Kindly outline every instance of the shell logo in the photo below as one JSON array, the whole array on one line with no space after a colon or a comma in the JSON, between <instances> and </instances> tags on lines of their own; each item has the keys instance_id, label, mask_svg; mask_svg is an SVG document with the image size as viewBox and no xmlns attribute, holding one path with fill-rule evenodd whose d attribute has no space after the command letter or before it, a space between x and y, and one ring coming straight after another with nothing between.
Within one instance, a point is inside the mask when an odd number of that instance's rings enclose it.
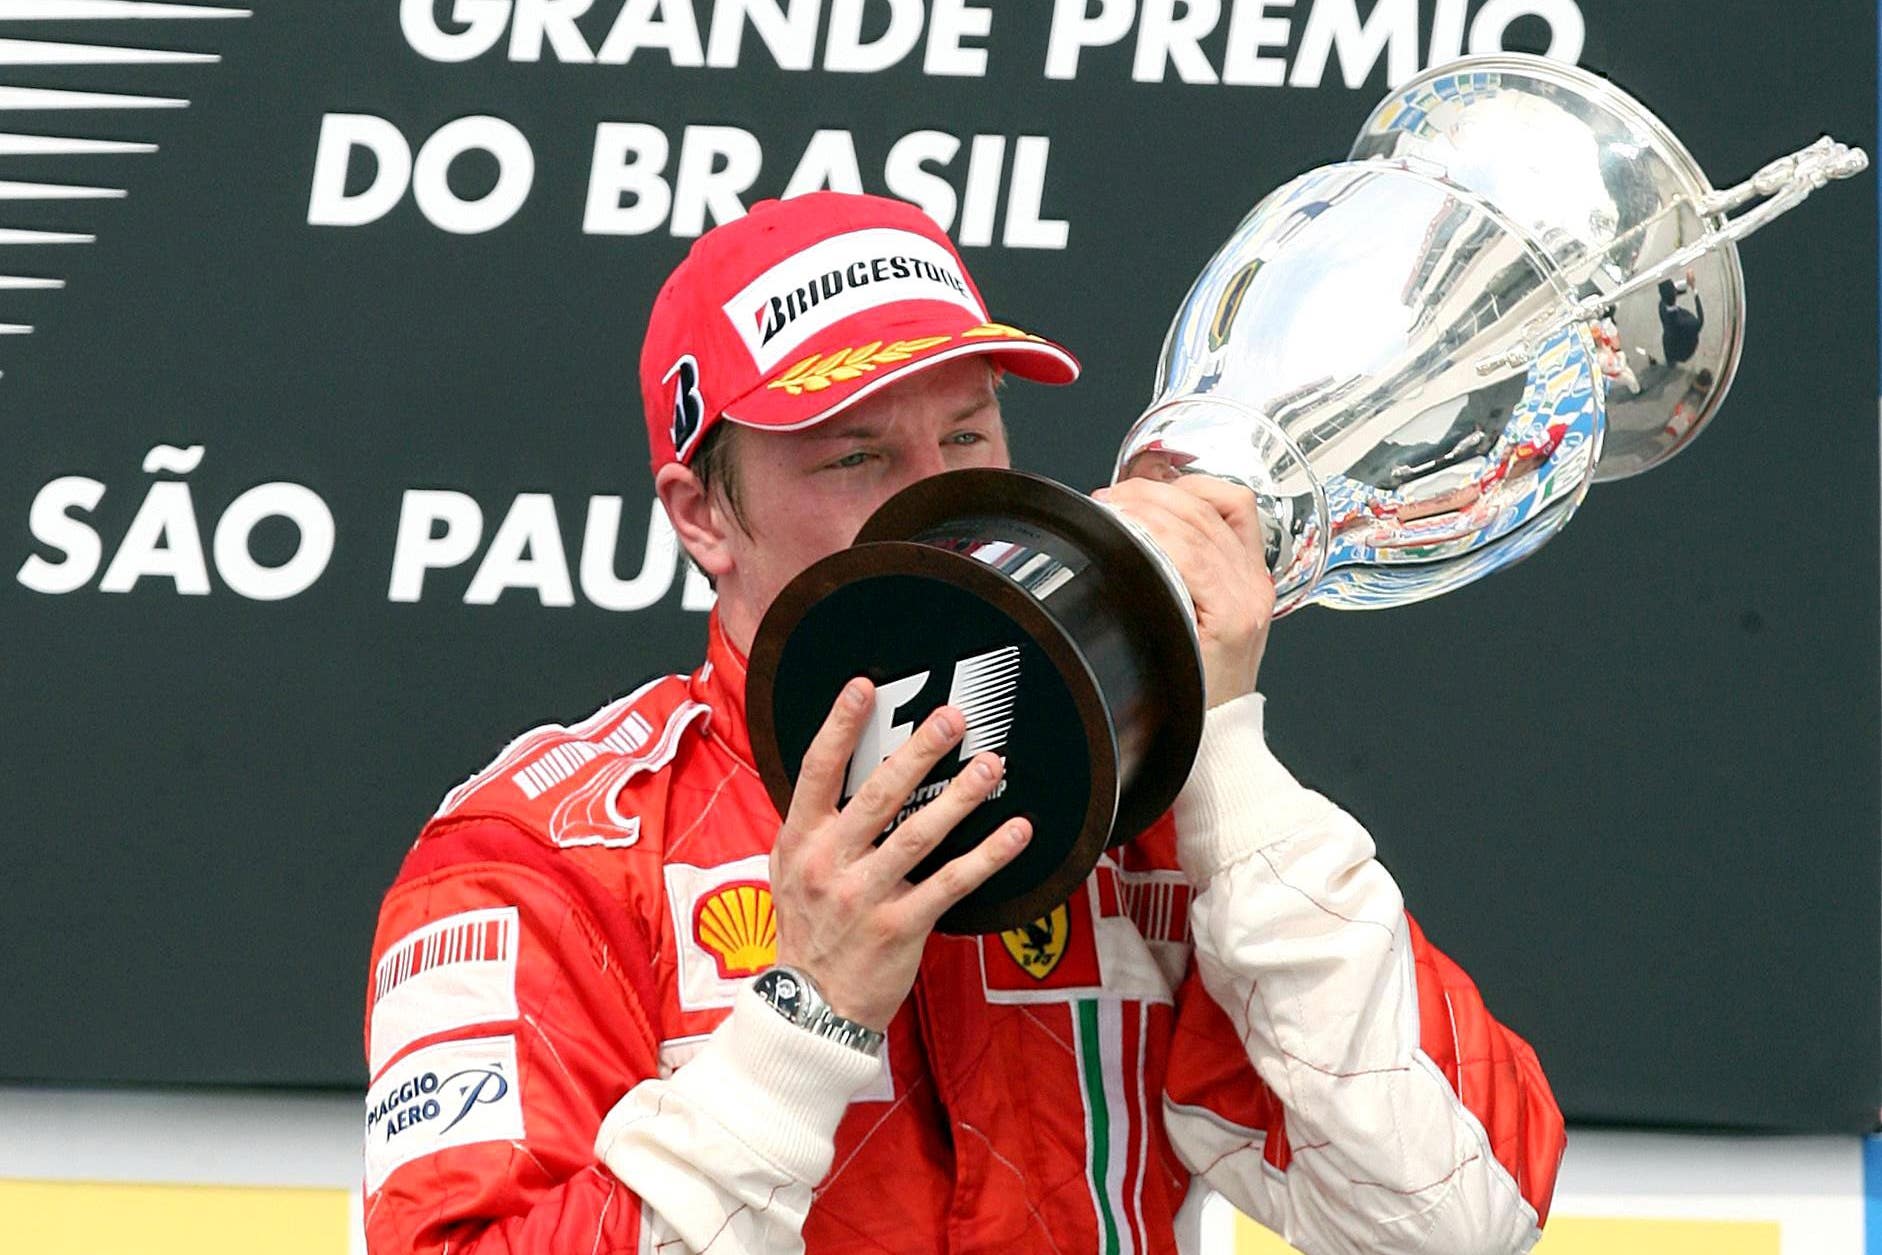
<instances>
[{"instance_id":1,"label":"shell logo","mask_svg":"<svg viewBox=\"0 0 1882 1255\"><path fill-rule=\"evenodd\" d=\"M693 930L696 942L713 955L721 980L754 975L773 965L776 958L776 921L769 884L761 881L739 881L722 886L699 899L694 911Z\"/></svg>"}]
</instances>

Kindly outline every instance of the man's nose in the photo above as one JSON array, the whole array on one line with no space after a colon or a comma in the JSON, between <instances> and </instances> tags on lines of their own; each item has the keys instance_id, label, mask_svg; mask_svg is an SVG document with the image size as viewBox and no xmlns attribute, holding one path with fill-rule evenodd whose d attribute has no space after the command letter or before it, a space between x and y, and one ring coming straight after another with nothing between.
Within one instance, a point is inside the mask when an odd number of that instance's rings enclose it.
<instances>
[{"instance_id":1,"label":"man's nose","mask_svg":"<svg viewBox=\"0 0 1882 1255\"><path fill-rule=\"evenodd\" d=\"M906 451L900 461L901 473L898 477L897 489L951 468L938 444L925 443Z\"/></svg>"}]
</instances>

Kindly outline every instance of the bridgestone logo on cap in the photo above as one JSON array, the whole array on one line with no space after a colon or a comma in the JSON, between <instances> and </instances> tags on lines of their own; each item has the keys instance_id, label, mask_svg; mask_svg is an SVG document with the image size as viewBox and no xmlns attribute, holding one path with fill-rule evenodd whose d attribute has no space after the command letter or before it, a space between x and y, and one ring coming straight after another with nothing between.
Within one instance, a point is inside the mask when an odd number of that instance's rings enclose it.
<instances>
[{"instance_id":1,"label":"bridgestone logo on cap","mask_svg":"<svg viewBox=\"0 0 1882 1255\"><path fill-rule=\"evenodd\" d=\"M757 311L756 317L762 331L761 342L768 344L801 315L816 307L823 301L833 300L848 289L898 279L916 278L945 285L962 295L968 294L963 281L952 271L921 259L897 255L888 255L850 262L847 267L830 271L802 286L782 294L772 293L768 304Z\"/></svg>"},{"instance_id":2,"label":"bridgestone logo on cap","mask_svg":"<svg viewBox=\"0 0 1882 1255\"><path fill-rule=\"evenodd\" d=\"M722 308L761 371L770 371L816 334L857 313L907 300L947 301L985 322L986 316L953 258L944 247L916 233L875 227L830 238L792 256L762 274Z\"/></svg>"}]
</instances>

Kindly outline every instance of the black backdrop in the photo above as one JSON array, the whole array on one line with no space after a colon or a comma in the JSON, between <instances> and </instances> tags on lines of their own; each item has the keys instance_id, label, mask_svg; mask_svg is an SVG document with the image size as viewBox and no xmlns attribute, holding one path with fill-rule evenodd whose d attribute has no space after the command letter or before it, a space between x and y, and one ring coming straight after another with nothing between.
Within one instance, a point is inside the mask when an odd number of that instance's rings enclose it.
<instances>
[{"instance_id":1,"label":"black backdrop","mask_svg":"<svg viewBox=\"0 0 1882 1255\"><path fill-rule=\"evenodd\" d=\"M583 231L597 124L652 123L671 141L674 174L687 127L741 127L762 145L763 168L746 199L779 192L817 129L852 132L865 185L879 191L893 141L922 129L956 136L958 156L930 167L962 193L975 135L1050 138L1037 218L1066 222L1065 248L968 246L998 316L1062 338L1089 366L1078 388L1007 393L1020 464L1092 485L1146 393L1163 326L1192 275L1249 204L1298 170L1339 158L1388 81L1387 57L1366 53L1312 74L1308 30L1346 15L1388 25L1406 4L1324 0L1270 6L1272 58L1315 87L1134 81L1136 34L1084 50L1073 79L1046 76L1052 4L927 5L991 15L984 76L924 76L922 48L880 74L786 70L750 30L736 68L676 68L658 47L605 66L548 43L537 61L512 59L509 42L456 64L426 58L407 41L394 0L253 0L251 17L215 19L100 5L101 21L0 21L0 83L188 98L188 108L8 112L6 131L156 143L157 151L0 155L0 179L126 188L116 199L0 199L0 229L90 233L94 243L0 243L0 274L64 277L64 289L0 289L0 321L35 328L0 340L0 801L12 827L0 890L0 1076L31 1080L360 1085L358 1005L376 898L435 799L529 723L572 717L699 652L704 616L682 608L682 578L643 611L604 611L574 578L572 607L525 588L466 605L472 574L519 494L551 494L571 572L579 566L590 497L620 498L619 579L641 568L649 499L632 379L646 304L688 244L663 221L642 235ZM1878 896L1878 576L1875 192L1861 180L1830 189L1745 248L1750 314L1744 365L1720 421L1686 454L1646 477L1596 488L1574 526L1533 561L1433 603L1373 616L1310 610L1281 623L1263 676L1282 757L1366 820L1429 933L1473 971L1496 1009L1536 1043L1572 1118L1847 1131L1872 1127L1882 1087ZM1874 7L1612 0L1471 3L1473 21L1523 11L1504 39L1532 51L1585 27L1579 59L1643 97L1723 184L1822 131L1874 146ZM383 117L416 147L452 118L495 114L527 138L536 169L527 199L507 223L474 235L434 227L410 196L365 226L311 225L317 142L331 114ZM256 601L257 580L208 556L198 596L173 573L249 488L281 481L310 487L336 522L331 562L296 596ZM388 598L403 494L461 493L482 507L477 557L427 574L417 601ZM18 39L215 52L220 62L39 64ZM125 544L186 491L201 536ZM32 517L67 507L99 539L98 563ZM1424 0L1413 23L1421 65L1458 2ZM296 551L296 529L275 518L249 538L264 565ZM471 155L448 174L462 198L490 190L496 163ZM600 0L580 23L588 50L600 48L622 4ZM1231 4L1202 51L1220 69ZM375 175L361 155L346 186L360 195Z\"/></svg>"}]
</instances>

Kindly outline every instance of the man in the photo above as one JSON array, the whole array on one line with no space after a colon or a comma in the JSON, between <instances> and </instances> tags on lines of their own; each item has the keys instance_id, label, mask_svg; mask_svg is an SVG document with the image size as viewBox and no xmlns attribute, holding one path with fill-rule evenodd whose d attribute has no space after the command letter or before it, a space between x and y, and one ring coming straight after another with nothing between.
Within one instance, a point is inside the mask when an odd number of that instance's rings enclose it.
<instances>
[{"instance_id":1,"label":"man","mask_svg":"<svg viewBox=\"0 0 1882 1255\"><path fill-rule=\"evenodd\" d=\"M1702 299L1695 287L1693 271L1688 269L1683 280L1666 279L1659 282L1659 315L1662 326L1662 345L1665 364L1670 367L1691 359L1697 351L1705 319ZM1693 295L1695 311L1687 311L1678 304L1680 296L1689 292Z\"/></svg>"},{"instance_id":2,"label":"man","mask_svg":"<svg viewBox=\"0 0 1882 1255\"><path fill-rule=\"evenodd\" d=\"M386 896L374 945L367 1023L366 1228L374 1252L722 1251L1168 1252L1196 1177L1309 1252L1513 1252L1535 1241L1563 1144L1560 1118L1531 1050L1490 1018L1468 978L1422 939L1360 825L1295 782L1264 748L1255 682L1272 605L1250 497L1204 477L1124 484L1104 495L1156 535L1195 596L1210 708L1198 766L1171 815L1103 863L1072 899L1029 927L991 938L932 935L935 917L1012 857L1031 834L1015 820L917 886L903 875L997 784L1004 763L978 754L938 798L873 845L912 787L964 734L959 710L938 709L841 805L848 762L874 698L866 681L851 682L816 738L786 817L776 815L752 768L743 705L745 658L765 606L793 574L847 543L874 507L904 484L954 466L1007 464L998 375L1069 383L1077 364L1063 348L991 320L951 243L912 206L823 192L757 208L699 241L656 300L641 360L656 487L683 544L719 590L703 667L647 685L577 725L528 732L444 801Z\"/></svg>"}]
</instances>

